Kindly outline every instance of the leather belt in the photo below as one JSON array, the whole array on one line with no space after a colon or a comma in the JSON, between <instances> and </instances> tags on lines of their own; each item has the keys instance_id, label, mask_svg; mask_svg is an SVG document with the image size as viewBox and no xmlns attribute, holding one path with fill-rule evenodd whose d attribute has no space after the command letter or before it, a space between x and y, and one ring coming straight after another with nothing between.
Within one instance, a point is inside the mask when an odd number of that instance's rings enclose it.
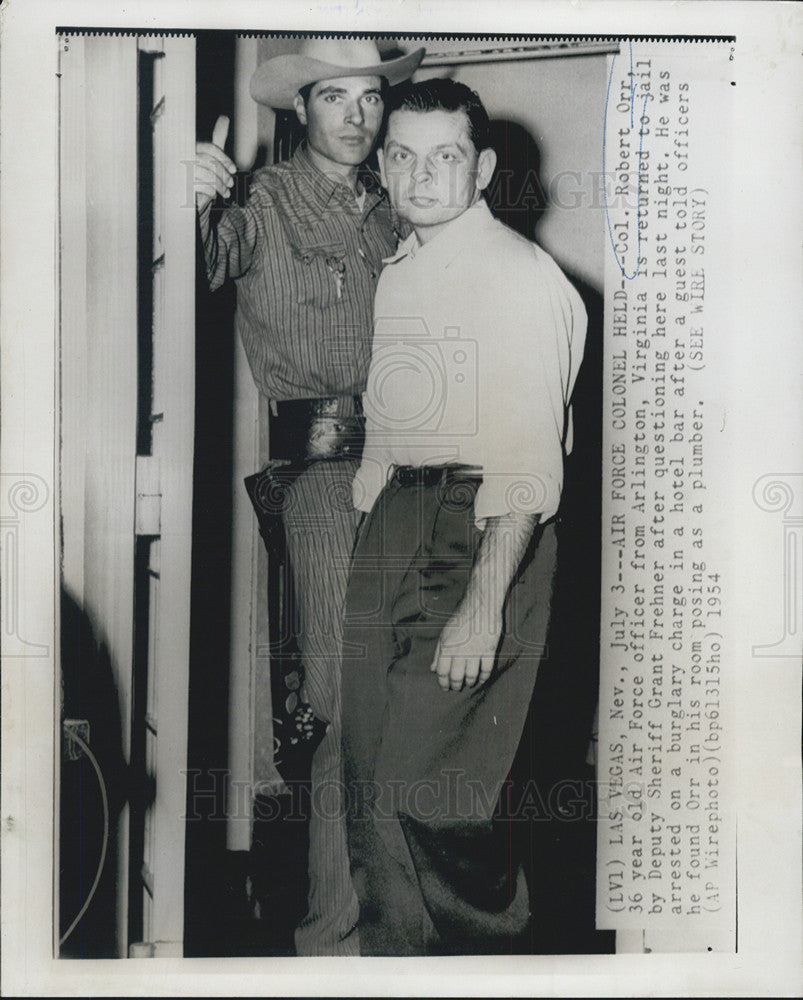
<instances>
[{"instance_id":1,"label":"leather belt","mask_svg":"<svg viewBox=\"0 0 803 1000\"><path fill-rule=\"evenodd\" d=\"M450 465L402 466L395 466L392 474L394 479L402 485L432 486L453 479L482 479L482 469L473 466L452 464Z\"/></svg>"},{"instance_id":2,"label":"leather belt","mask_svg":"<svg viewBox=\"0 0 803 1000\"><path fill-rule=\"evenodd\" d=\"M365 422L360 396L347 397L330 397L283 401L272 404L269 420L269 443L271 459L280 459L294 462L307 461L355 459L361 458L365 436Z\"/></svg>"}]
</instances>

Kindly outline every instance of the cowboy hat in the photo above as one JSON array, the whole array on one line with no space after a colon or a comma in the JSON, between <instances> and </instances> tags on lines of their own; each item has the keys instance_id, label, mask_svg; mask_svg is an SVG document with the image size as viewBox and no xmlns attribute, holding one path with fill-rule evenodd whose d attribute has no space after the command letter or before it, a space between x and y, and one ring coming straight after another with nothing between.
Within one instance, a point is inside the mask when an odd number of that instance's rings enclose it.
<instances>
[{"instance_id":1,"label":"cowboy hat","mask_svg":"<svg viewBox=\"0 0 803 1000\"><path fill-rule=\"evenodd\" d=\"M325 38L313 38L304 42L297 54L286 54L273 57L260 65L251 77L250 90L252 98L259 103L275 108L291 110L299 88L321 80L355 76L383 76L391 86L409 78L421 62L425 49L421 48L405 56L383 62L375 42L369 39Z\"/></svg>"}]
</instances>

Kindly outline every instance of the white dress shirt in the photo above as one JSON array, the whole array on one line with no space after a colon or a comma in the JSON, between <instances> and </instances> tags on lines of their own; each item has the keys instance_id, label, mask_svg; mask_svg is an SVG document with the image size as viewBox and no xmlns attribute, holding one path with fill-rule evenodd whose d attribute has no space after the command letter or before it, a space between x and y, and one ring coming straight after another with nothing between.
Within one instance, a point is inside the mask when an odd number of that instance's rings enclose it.
<instances>
[{"instance_id":1,"label":"white dress shirt","mask_svg":"<svg viewBox=\"0 0 803 1000\"><path fill-rule=\"evenodd\" d=\"M570 398L582 357L587 318L579 295L547 252L495 219L482 198L422 246L413 232L385 263L375 296L373 353L364 400L367 440L352 492L356 509L369 511L395 466L457 463L482 468L483 480L475 499L475 521L482 528L487 518L517 512L540 514L542 523L557 513L563 481L563 455L571 450Z\"/></svg>"}]
</instances>

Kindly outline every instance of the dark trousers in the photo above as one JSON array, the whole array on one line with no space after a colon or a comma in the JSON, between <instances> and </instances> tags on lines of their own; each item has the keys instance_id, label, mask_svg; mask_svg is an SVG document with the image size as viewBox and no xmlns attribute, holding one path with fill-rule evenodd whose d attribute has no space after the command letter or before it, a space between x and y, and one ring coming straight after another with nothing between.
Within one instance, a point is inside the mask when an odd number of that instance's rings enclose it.
<instances>
[{"instance_id":1,"label":"dark trousers","mask_svg":"<svg viewBox=\"0 0 803 1000\"><path fill-rule=\"evenodd\" d=\"M328 726L310 761L311 799L308 864L309 886L308 909L294 936L298 955L358 955L356 924L358 908L349 873L344 815L340 725L340 663L343 605L358 516L351 503L351 485L358 466L356 459L275 465L256 477L250 488L274 568L289 557L298 624L297 634L286 594L287 577L275 569L271 639L277 654L272 665L274 729L284 736L278 751L278 769L285 780L294 781L301 769L292 744L299 683L297 658L284 654L296 639L304 678L301 700L309 702L317 718ZM274 754L273 746L264 748L265 755ZM307 758L302 750L298 755L303 764ZM286 587L283 602L277 596Z\"/></svg>"},{"instance_id":2,"label":"dark trousers","mask_svg":"<svg viewBox=\"0 0 803 1000\"><path fill-rule=\"evenodd\" d=\"M538 666L545 656L556 556L554 523L538 528L511 586L504 610L504 631L490 681L458 692L441 690L430 668L440 631L463 597L482 534L474 525L473 499L481 479L448 471L436 482L404 484L395 477L381 493L358 536L346 600L342 673L343 747L348 810L347 823L351 874L360 905L361 954L401 955L511 951L514 939L526 929L529 913L527 888L508 820L500 819L500 801L530 705Z\"/></svg>"}]
</instances>

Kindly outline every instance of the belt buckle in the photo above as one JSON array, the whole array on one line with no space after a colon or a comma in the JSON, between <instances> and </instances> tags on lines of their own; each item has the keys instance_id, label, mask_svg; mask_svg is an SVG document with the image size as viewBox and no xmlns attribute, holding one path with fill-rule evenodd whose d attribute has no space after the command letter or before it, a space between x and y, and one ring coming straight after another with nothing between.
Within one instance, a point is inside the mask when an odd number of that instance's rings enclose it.
<instances>
[{"instance_id":1,"label":"belt buckle","mask_svg":"<svg viewBox=\"0 0 803 1000\"><path fill-rule=\"evenodd\" d=\"M427 486L436 484L441 481L449 468L445 466L438 466L425 465L421 466L395 466L393 474L401 485L418 485Z\"/></svg>"},{"instance_id":2,"label":"belt buckle","mask_svg":"<svg viewBox=\"0 0 803 1000\"><path fill-rule=\"evenodd\" d=\"M312 459L329 459L347 457L357 453L362 436L359 420L353 417L317 416L312 422L308 436L307 449L308 457Z\"/></svg>"}]
</instances>

